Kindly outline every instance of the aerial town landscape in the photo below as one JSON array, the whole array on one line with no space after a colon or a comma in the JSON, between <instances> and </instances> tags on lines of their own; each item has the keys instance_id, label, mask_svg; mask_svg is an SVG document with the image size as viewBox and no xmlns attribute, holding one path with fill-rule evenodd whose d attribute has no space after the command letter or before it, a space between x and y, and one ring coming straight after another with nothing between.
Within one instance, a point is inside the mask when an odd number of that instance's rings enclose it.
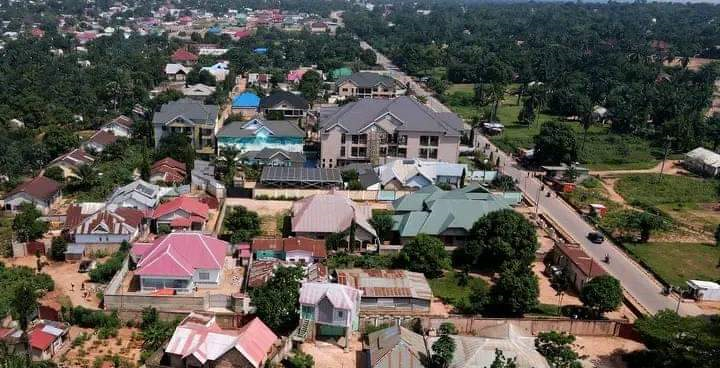
<instances>
[{"instance_id":1,"label":"aerial town landscape","mask_svg":"<svg viewBox=\"0 0 720 368\"><path fill-rule=\"evenodd\" d=\"M709 3L432 0L0 0L0 368L212 368L216 367L359 368L720 368L720 6Z\"/></svg>"}]
</instances>

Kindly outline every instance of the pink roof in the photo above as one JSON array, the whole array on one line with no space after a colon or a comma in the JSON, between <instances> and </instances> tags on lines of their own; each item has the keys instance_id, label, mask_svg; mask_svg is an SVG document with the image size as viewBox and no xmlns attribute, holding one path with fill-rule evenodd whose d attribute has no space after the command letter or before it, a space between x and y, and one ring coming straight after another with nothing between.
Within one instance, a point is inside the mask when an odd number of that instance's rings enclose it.
<instances>
[{"instance_id":1,"label":"pink roof","mask_svg":"<svg viewBox=\"0 0 720 368\"><path fill-rule=\"evenodd\" d=\"M298 70L293 70L289 72L286 79L291 82L300 81L302 77L305 73L308 70L302 69L296 69Z\"/></svg>"},{"instance_id":2,"label":"pink roof","mask_svg":"<svg viewBox=\"0 0 720 368\"><path fill-rule=\"evenodd\" d=\"M137 258L140 258L144 256L153 248L153 244L151 243L134 243L131 249L131 254Z\"/></svg>"},{"instance_id":3,"label":"pink roof","mask_svg":"<svg viewBox=\"0 0 720 368\"><path fill-rule=\"evenodd\" d=\"M52 343L57 337L47 332L42 331L42 328L37 328L29 333L29 340L31 347L39 350L43 351L49 348Z\"/></svg>"},{"instance_id":4,"label":"pink roof","mask_svg":"<svg viewBox=\"0 0 720 368\"><path fill-rule=\"evenodd\" d=\"M180 210L190 215L190 216L198 218L202 221L208 218L208 213L209 209L208 205L194 198L188 197L179 197L162 204L153 212L153 218L157 219L168 214L173 213Z\"/></svg>"},{"instance_id":5,"label":"pink roof","mask_svg":"<svg viewBox=\"0 0 720 368\"><path fill-rule=\"evenodd\" d=\"M142 258L138 264L135 275L146 276L187 277L191 277L196 269L222 270L228 242L198 233L187 233L179 232L169 234L154 241L152 248Z\"/></svg>"},{"instance_id":6,"label":"pink roof","mask_svg":"<svg viewBox=\"0 0 720 368\"><path fill-rule=\"evenodd\" d=\"M252 34L251 33L250 31L241 30L234 33L234 37L237 39L240 39L248 37Z\"/></svg>"},{"instance_id":7,"label":"pink roof","mask_svg":"<svg viewBox=\"0 0 720 368\"><path fill-rule=\"evenodd\" d=\"M375 236L375 231L368 222L371 216L371 210L370 206L357 204L342 194L333 192L326 194L317 194L295 202L292 207L292 231L303 233L336 233L344 231L348 229L353 221L359 226Z\"/></svg>"},{"instance_id":8,"label":"pink roof","mask_svg":"<svg viewBox=\"0 0 720 368\"><path fill-rule=\"evenodd\" d=\"M174 219L173 219L170 224L171 227L188 227L192 224L191 220L186 218L179 217Z\"/></svg>"},{"instance_id":9,"label":"pink roof","mask_svg":"<svg viewBox=\"0 0 720 368\"><path fill-rule=\"evenodd\" d=\"M170 341L165 349L166 353L180 356L184 358L192 355L202 363L217 360L230 350L235 349L247 359L253 367L258 367L263 364L277 337L260 319L256 318L239 330L226 330L219 327L214 317L208 317L192 313L177 327Z\"/></svg>"}]
</instances>

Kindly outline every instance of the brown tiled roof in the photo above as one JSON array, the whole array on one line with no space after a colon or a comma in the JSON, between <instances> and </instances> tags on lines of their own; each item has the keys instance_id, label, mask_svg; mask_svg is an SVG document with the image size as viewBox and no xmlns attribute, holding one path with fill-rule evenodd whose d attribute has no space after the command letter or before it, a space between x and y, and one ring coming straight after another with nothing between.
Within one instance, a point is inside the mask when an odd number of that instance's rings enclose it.
<instances>
[{"instance_id":1,"label":"brown tiled roof","mask_svg":"<svg viewBox=\"0 0 720 368\"><path fill-rule=\"evenodd\" d=\"M82 208L77 205L70 205L66 213L66 217L65 226L66 229L73 229L80 224L84 217L82 214Z\"/></svg>"},{"instance_id":2,"label":"brown tiled roof","mask_svg":"<svg viewBox=\"0 0 720 368\"><path fill-rule=\"evenodd\" d=\"M120 125L124 126L128 128L131 128L133 124L133 120L128 117L124 115L120 115L111 121Z\"/></svg>"},{"instance_id":3,"label":"brown tiled roof","mask_svg":"<svg viewBox=\"0 0 720 368\"><path fill-rule=\"evenodd\" d=\"M43 176L39 176L31 180L23 183L22 183L9 192L6 198L18 193L24 192L33 197L42 200L49 201L56 193L60 191L61 185L57 182L49 178Z\"/></svg>"},{"instance_id":4,"label":"brown tiled roof","mask_svg":"<svg viewBox=\"0 0 720 368\"><path fill-rule=\"evenodd\" d=\"M90 138L90 142L98 143L99 144L105 146L109 145L113 143L118 139L116 136L109 132L102 130L101 130L97 132Z\"/></svg>"},{"instance_id":5,"label":"brown tiled roof","mask_svg":"<svg viewBox=\"0 0 720 368\"><path fill-rule=\"evenodd\" d=\"M272 250L277 251L282 251L283 249L282 239L276 238L270 238L266 239L254 238L251 247L252 251Z\"/></svg>"},{"instance_id":6,"label":"brown tiled roof","mask_svg":"<svg viewBox=\"0 0 720 368\"><path fill-rule=\"evenodd\" d=\"M133 208L119 207L114 212L124 218L126 223L134 227L138 227L141 223L144 217L143 212Z\"/></svg>"},{"instance_id":7,"label":"brown tiled roof","mask_svg":"<svg viewBox=\"0 0 720 368\"><path fill-rule=\"evenodd\" d=\"M254 238L252 244L252 251L270 250L287 252L301 250L309 252L315 257L326 257L327 254L324 240L318 240L305 237L295 237L291 238Z\"/></svg>"},{"instance_id":8,"label":"brown tiled roof","mask_svg":"<svg viewBox=\"0 0 720 368\"><path fill-rule=\"evenodd\" d=\"M593 278L594 277L605 275L606 273L602 266L585 253L580 246L569 244L558 244L557 249L565 255L571 263L572 263L583 273L585 277Z\"/></svg>"}]
</instances>

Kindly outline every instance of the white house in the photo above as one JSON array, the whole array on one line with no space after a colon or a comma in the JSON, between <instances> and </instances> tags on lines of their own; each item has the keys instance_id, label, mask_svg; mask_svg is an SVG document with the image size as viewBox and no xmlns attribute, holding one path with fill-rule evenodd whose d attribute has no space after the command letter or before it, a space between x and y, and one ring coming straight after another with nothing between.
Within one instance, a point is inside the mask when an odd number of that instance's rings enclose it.
<instances>
[{"instance_id":1,"label":"white house","mask_svg":"<svg viewBox=\"0 0 720 368\"><path fill-rule=\"evenodd\" d=\"M122 207L114 208L106 207L82 219L78 225L71 231L75 244L85 246L99 246L101 249L107 246L115 246L120 244L124 241L131 242L139 235L143 217L143 213L135 209Z\"/></svg>"},{"instance_id":2,"label":"white house","mask_svg":"<svg viewBox=\"0 0 720 368\"><path fill-rule=\"evenodd\" d=\"M685 154L684 165L690 170L703 175L714 176L718 176L720 173L720 154L707 149L703 147L699 147L692 150Z\"/></svg>"},{"instance_id":3,"label":"white house","mask_svg":"<svg viewBox=\"0 0 720 368\"><path fill-rule=\"evenodd\" d=\"M229 73L229 62L223 61L215 64L209 67L204 67L200 69L206 71L210 73L214 77L216 81L220 82L225 80L225 79Z\"/></svg>"},{"instance_id":4,"label":"white house","mask_svg":"<svg viewBox=\"0 0 720 368\"><path fill-rule=\"evenodd\" d=\"M160 199L160 187L156 185L148 183L143 180L138 180L117 189L111 194L107 204L113 204L119 207L128 207L137 209L142 211L155 208L158 204Z\"/></svg>"},{"instance_id":5,"label":"white house","mask_svg":"<svg viewBox=\"0 0 720 368\"><path fill-rule=\"evenodd\" d=\"M121 115L110 121L101 127L101 131L102 130L112 133L115 137L122 137L129 138L132 134L133 120L128 117L124 115Z\"/></svg>"},{"instance_id":6,"label":"white house","mask_svg":"<svg viewBox=\"0 0 720 368\"><path fill-rule=\"evenodd\" d=\"M43 176L39 176L31 180L20 184L7 194L4 199L4 209L7 211L17 211L23 203L32 203L44 214L48 213L51 207L61 196L61 186L58 182Z\"/></svg>"}]
</instances>

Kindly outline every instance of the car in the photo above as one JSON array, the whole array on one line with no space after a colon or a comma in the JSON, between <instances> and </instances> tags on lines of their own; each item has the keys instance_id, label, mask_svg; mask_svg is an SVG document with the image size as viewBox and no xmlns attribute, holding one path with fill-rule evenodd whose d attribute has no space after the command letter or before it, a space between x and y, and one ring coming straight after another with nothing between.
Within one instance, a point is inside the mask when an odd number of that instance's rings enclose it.
<instances>
[{"instance_id":1,"label":"car","mask_svg":"<svg viewBox=\"0 0 720 368\"><path fill-rule=\"evenodd\" d=\"M81 273L85 273L95 268L95 261L91 260L84 260L82 261L81 261L78 268L78 272Z\"/></svg>"},{"instance_id":2,"label":"car","mask_svg":"<svg viewBox=\"0 0 720 368\"><path fill-rule=\"evenodd\" d=\"M597 232L590 232L589 234L588 232L587 238L592 242L596 244L600 244L604 242L605 238L604 237L601 233Z\"/></svg>"}]
</instances>

